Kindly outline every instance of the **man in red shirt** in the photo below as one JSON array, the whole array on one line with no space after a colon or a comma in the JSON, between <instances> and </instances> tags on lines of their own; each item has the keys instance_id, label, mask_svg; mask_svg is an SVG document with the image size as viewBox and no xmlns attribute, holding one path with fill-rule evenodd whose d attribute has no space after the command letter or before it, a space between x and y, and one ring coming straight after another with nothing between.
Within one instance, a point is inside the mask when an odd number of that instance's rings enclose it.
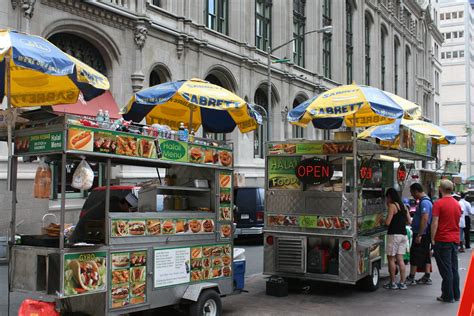
<instances>
[{"instance_id":1,"label":"man in red shirt","mask_svg":"<svg viewBox=\"0 0 474 316\"><path fill-rule=\"evenodd\" d=\"M442 295L436 299L439 301L452 303L460 299L458 264L457 250L459 239L459 222L461 214L461 208L459 203L452 197L453 187L453 183L448 180L441 180L439 190L442 197L435 202L433 207L431 229L431 238L435 257L439 272L442 278Z\"/></svg>"}]
</instances>

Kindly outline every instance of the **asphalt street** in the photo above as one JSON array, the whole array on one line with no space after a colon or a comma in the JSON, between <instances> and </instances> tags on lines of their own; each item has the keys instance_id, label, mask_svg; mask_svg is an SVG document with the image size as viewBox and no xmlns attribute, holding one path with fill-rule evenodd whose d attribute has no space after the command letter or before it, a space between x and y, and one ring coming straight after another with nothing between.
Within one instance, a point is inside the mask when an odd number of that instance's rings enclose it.
<instances>
[{"instance_id":1,"label":"asphalt street","mask_svg":"<svg viewBox=\"0 0 474 316\"><path fill-rule=\"evenodd\" d=\"M456 315L458 303L452 304L436 302L435 297L440 295L440 287L441 281L436 266L433 267L433 286L420 285L412 287L405 291L380 289L371 293L360 291L352 286L321 283L311 284L305 291L293 290L288 297L277 298L265 295L265 276L261 275L262 270L263 258L262 254L263 246L256 244L240 244L236 246L245 248L247 265L246 274L246 290L249 292L223 298L223 315L230 315L315 315L336 316L340 315L397 316L403 315L440 316ZM7 265L0 265L0 316L7 315ZM463 288L467 268L471 252L467 252L459 255L460 274ZM12 293L12 302L11 315L15 315L22 300L29 296L24 294ZM165 309L163 315L171 315L175 314L173 310ZM386 282L387 271L384 267L382 284ZM162 314L159 310L156 315Z\"/></svg>"}]
</instances>

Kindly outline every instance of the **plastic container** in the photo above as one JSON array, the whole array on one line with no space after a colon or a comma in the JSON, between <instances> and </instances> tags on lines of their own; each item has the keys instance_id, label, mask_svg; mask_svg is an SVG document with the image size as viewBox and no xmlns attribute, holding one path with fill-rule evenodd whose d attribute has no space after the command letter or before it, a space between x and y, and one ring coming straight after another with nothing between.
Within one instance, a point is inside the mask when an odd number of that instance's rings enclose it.
<instances>
[{"instance_id":1,"label":"plastic container","mask_svg":"<svg viewBox=\"0 0 474 316\"><path fill-rule=\"evenodd\" d=\"M236 290L240 290L244 289L245 284L245 280L246 260L244 259L242 260L234 260L233 264L233 268L234 272L233 273L234 287Z\"/></svg>"}]
</instances>

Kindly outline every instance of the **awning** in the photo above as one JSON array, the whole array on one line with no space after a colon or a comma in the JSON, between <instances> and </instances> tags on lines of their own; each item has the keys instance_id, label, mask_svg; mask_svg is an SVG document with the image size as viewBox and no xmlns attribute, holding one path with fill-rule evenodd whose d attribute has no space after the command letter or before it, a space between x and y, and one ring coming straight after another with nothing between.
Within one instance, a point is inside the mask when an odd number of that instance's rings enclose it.
<instances>
[{"instance_id":1,"label":"awning","mask_svg":"<svg viewBox=\"0 0 474 316\"><path fill-rule=\"evenodd\" d=\"M72 104L66 104L56 105L52 106L53 111L56 112L85 116L94 117L96 116L99 109L101 109L104 111L108 111L111 119L118 119L123 116L119 113L119 108L112 95L108 90L101 95L89 101L80 100L76 103Z\"/></svg>"}]
</instances>

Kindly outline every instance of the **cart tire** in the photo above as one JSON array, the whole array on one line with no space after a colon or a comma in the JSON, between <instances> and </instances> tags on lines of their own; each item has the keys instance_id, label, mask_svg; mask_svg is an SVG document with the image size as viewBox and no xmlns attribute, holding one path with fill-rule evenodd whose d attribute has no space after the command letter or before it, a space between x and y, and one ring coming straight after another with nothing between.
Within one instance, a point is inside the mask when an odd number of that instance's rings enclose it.
<instances>
[{"instance_id":1,"label":"cart tire","mask_svg":"<svg viewBox=\"0 0 474 316\"><path fill-rule=\"evenodd\" d=\"M371 274L365 277L358 282L358 286L363 290L372 292L377 290L379 286L380 278L380 267L378 262L374 262L372 265L372 269Z\"/></svg>"},{"instance_id":2,"label":"cart tire","mask_svg":"<svg viewBox=\"0 0 474 316\"><path fill-rule=\"evenodd\" d=\"M222 308L220 296L214 289L209 289L202 292L199 297L197 302L193 302L189 307L189 316L221 316L221 308Z\"/></svg>"}]
</instances>

